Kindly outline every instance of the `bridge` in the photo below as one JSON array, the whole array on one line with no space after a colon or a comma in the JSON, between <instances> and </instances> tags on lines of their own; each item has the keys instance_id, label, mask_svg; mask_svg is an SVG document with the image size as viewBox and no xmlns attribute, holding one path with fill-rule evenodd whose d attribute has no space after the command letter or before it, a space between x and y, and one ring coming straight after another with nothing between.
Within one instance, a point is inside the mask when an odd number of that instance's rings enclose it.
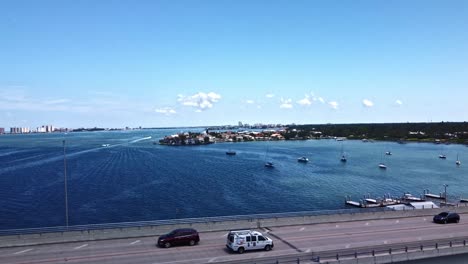
<instances>
[{"instance_id":1,"label":"bridge","mask_svg":"<svg viewBox=\"0 0 468 264\"><path fill-rule=\"evenodd\" d=\"M156 263L177 264L200 263L255 263L259 264L274 263L366 263L370 264L385 263L405 263L405 261L468 254L468 206L459 206L440 209L393 211L382 209L356 209L332 211L284 213L185 219L76 226L10 230L0 230L0 263L22 264L37 263ZM231 253L225 247L227 231L237 229L254 229L266 233L274 240L275 245L272 251L258 251L241 254ZM157 237L174 229L183 227L190 227L199 230L201 240L198 245L167 248L155 247ZM444 210L457 211L461 216L461 223L443 225L432 223L432 217Z\"/></svg>"}]
</instances>

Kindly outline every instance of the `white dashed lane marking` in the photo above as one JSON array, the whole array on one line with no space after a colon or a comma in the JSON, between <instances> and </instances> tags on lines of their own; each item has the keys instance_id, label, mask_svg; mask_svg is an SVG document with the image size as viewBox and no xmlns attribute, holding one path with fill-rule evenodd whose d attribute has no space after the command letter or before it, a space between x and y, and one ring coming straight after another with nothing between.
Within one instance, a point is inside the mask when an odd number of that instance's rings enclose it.
<instances>
[{"instance_id":1,"label":"white dashed lane marking","mask_svg":"<svg viewBox=\"0 0 468 264\"><path fill-rule=\"evenodd\" d=\"M300 230L300 231L304 231L305 229L303 226Z\"/></svg>"},{"instance_id":2,"label":"white dashed lane marking","mask_svg":"<svg viewBox=\"0 0 468 264\"><path fill-rule=\"evenodd\" d=\"M130 245L133 245L142 241L138 240L137 240L135 241L130 243Z\"/></svg>"},{"instance_id":3,"label":"white dashed lane marking","mask_svg":"<svg viewBox=\"0 0 468 264\"><path fill-rule=\"evenodd\" d=\"M80 246L74 248L75 250L83 248L87 246L88 246L88 244L84 244Z\"/></svg>"},{"instance_id":4,"label":"white dashed lane marking","mask_svg":"<svg viewBox=\"0 0 468 264\"><path fill-rule=\"evenodd\" d=\"M30 251L34 249L27 249L25 250L24 250L17 252L14 253L15 255L25 253Z\"/></svg>"}]
</instances>

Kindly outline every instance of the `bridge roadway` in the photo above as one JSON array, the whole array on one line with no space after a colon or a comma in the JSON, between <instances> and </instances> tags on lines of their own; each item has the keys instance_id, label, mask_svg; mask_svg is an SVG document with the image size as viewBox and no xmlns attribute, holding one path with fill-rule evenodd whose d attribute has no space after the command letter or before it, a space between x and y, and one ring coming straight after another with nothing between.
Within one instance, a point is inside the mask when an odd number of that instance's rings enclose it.
<instances>
[{"instance_id":1,"label":"bridge roadway","mask_svg":"<svg viewBox=\"0 0 468 264\"><path fill-rule=\"evenodd\" d=\"M275 243L274 249L268 252L264 251L248 252L243 254L231 253L225 247L227 231L200 232L201 242L194 246L183 246L168 248L159 248L154 245L158 236L133 238L92 241L59 243L42 245L0 248L0 263L18 264L59 263L109 263L116 264L120 263L147 264L157 263L164 264L213 263L227 261L254 260L263 257L280 256L302 252L319 252L325 250L335 250L368 247L372 250L372 246L462 237L468 237L468 213L462 213L460 223L443 225L433 223L430 216L403 217L399 218L331 223L274 227L261 230L268 233Z\"/></svg>"}]
</instances>

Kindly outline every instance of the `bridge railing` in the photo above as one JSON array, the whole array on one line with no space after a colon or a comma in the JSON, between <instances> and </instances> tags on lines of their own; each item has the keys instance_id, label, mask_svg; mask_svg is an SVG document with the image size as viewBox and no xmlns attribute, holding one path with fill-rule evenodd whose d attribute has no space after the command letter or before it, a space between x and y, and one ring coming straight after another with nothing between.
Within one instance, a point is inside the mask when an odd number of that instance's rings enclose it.
<instances>
[{"instance_id":1,"label":"bridge railing","mask_svg":"<svg viewBox=\"0 0 468 264\"><path fill-rule=\"evenodd\" d=\"M230 221L249 220L253 221L256 220L276 218L299 217L344 214L351 214L375 212L379 212L394 211L391 209L383 207L379 208L362 208L350 209L332 210L310 211L291 212L281 213L260 214L242 215L224 216L193 218L172 219L148 221L128 222L109 223L80 225L62 226L46 227L19 229L8 229L0 230L0 236L46 233L74 231L85 231L111 229L135 227L160 226L164 225L187 224Z\"/></svg>"},{"instance_id":2,"label":"bridge railing","mask_svg":"<svg viewBox=\"0 0 468 264\"><path fill-rule=\"evenodd\" d=\"M334 215L353 214L379 212L385 212L396 211L386 207L377 207L375 208L357 208L349 209L331 210L309 211L278 213L242 215L224 216L192 218L171 219L163 220L143 221L131 222L124 222L80 225L62 226L32 228L18 229L8 229L0 230L0 236L32 234L51 233L73 231L85 231L126 228L135 227L161 226L166 225L188 224L212 222L235 221L243 220L252 221L266 219L294 217L322 216L327 215ZM467 202L462 204L457 204L456 207L468 207ZM420 211L420 209L414 209L413 211Z\"/></svg>"}]
</instances>

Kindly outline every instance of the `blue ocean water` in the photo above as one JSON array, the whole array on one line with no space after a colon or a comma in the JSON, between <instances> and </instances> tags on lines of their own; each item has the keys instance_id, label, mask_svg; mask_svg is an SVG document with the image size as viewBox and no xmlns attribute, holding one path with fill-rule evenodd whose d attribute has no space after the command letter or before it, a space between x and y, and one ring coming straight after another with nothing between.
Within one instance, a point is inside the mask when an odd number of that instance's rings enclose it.
<instances>
[{"instance_id":1,"label":"blue ocean water","mask_svg":"<svg viewBox=\"0 0 468 264\"><path fill-rule=\"evenodd\" d=\"M225 143L186 147L160 146L152 143L163 137L184 130L150 130L54 134L0 135L0 229L60 226L65 224L64 187L64 161L62 141L66 139L66 154L68 183L69 219L71 225L213 216L337 209L345 208L344 201L346 194L358 201L366 193L379 198L386 194L399 197L406 191L418 196L427 188L433 193L443 192L443 184L448 184L447 192L450 198L468 197L468 148L461 145L438 145L426 143L399 144L392 142L374 142L322 140ZM339 161L342 146L348 157L348 162L344 164ZM307 156L311 161L305 164L296 162L299 156ZM274 161L274 169L264 167L265 160ZM379 162L385 162L389 168L383 171L377 167ZM229 149L235 150L238 154L230 157L224 153ZM462 163L459 168L455 164L457 153ZM438 155L443 152L448 156L446 160L439 159ZM385 151L392 151L392 156L384 155Z\"/></svg>"}]
</instances>

